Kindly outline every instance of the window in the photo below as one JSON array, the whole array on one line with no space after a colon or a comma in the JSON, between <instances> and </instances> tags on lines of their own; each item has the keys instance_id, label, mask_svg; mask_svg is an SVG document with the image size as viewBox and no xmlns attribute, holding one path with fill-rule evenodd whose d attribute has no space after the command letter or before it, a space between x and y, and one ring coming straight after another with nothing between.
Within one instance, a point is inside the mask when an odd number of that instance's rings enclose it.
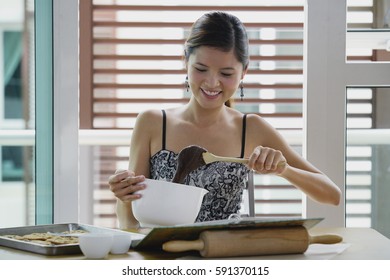
<instances>
[{"instance_id":1,"label":"window","mask_svg":"<svg viewBox=\"0 0 390 280\"><path fill-rule=\"evenodd\" d=\"M22 31L10 31L4 30L2 34L2 44L3 76L3 104L2 113L3 111L2 122L3 126L9 125L15 128L23 128L23 116L22 82L21 63L22 65ZM5 182L18 181L23 181L24 176L23 159L23 147L17 146L3 146L1 150L2 160L2 168L1 172L2 176L1 181Z\"/></svg>"},{"instance_id":2,"label":"window","mask_svg":"<svg viewBox=\"0 0 390 280\"><path fill-rule=\"evenodd\" d=\"M34 117L34 65L34 1L19 1L1 1L0 6L0 114L0 128L1 132L0 143L0 156L1 160L0 179L0 222L2 226L30 225L35 223L35 198L33 134L35 124ZM10 211L14 214L9 215Z\"/></svg>"},{"instance_id":3,"label":"window","mask_svg":"<svg viewBox=\"0 0 390 280\"><path fill-rule=\"evenodd\" d=\"M10 1L0 1L0 127L1 164L0 205L0 222L2 227L32 225L53 222L53 178L52 174L53 144L52 125L51 127L53 105L51 101L53 96L52 85L53 71L52 64L52 1L43 0L26 0ZM35 62L35 56L40 58Z\"/></svg>"},{"instance_id":4,"label":"window","mask_svg":"<svg viewBox=\"0 0 390 280\"><path fill-rule=\"evenodd\" d=\"M346 125L347 131L346 170L346 226L353 227L371 227L376 229L386 236L390 236L390 227L387 221L388 208L382 199L388 197L387 186L387 166L389 166L388 145L387 135L389 130L388 122L390 118L384 104L388 104L390 92L388 87L376 87L374 81L372 86L349 86L346 91L347 109L346 107L347 119ZM383 63L390 60L390 56L384 43L389 35L389 31L386 27L388 14L390 10L390 1L349 1L348 16L351 22L348 26L346 55L354 58L349 62L366 61L373 63Z\"/></svg>"}]
</instances>

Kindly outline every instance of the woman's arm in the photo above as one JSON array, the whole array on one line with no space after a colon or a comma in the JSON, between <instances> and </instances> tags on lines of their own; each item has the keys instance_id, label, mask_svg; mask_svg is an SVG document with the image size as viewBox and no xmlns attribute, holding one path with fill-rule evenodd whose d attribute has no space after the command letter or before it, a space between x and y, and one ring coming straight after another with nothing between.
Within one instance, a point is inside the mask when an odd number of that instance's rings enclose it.
<instances>
[{"instance_id":1,"label":"woman's arm","mask_svg":"<svg viewBox=\"0 0 390 280\"><path fill-rule=\"evenodd\" d=\"M301 169L288 165L286 169L279 175L287 180L298 188L311 198L317 202L329 204L334 205L338 205L340 201L341 192L337 185L321 172L314 172Z\"/></svg>"},{"instance_id":2,"label":"woman's arm","mask_svg":"<svg viewBox=\"0 0 390 280\"><path fill-rule=\"evenodd\" d=\"M114 193L117 199L116 206L116 212L119 225L119 228L124 229L134 228L138 228L138 221L133 217L132 211L131 204L133 200L141 198L139 194L133 194L133 192L143 189L143 185L137 183L141 183L144 179L144 176L137 176L136 178L134 172L127 170L117 170L109 179L110 190Z\"/></svg>"},{"instance_id":3,"label":"woman's arm","mask_svg":"<svg viewBox=\"0 0 390 280\"><path fill-rule=\"evenodd\" d=\"M292 184L309 196L312 199L318 202L335 205L339 205L341 194L340 188L324 174L292 149L278 131L260 117L255 115L248 116L248 143L253 149L248 166L257 172L263 174L276 174L286 179Z\"/></svg>"},{"instance_id":4,"label":"woman's arm","mask_svg":"<svg viewBox=\"0 0 390 280\"><path fill-rule=\"evenodd\" d=\"M132 201L140 198L141 194L135 194L133 193L146 187L142 183L145 178L150 176L149 171L149 163L151 155L150 150L150 143L159 123L156 119L161 119L161 112L151 111L147 111L138 115L132 135L130 147L129 170L119 172L109 178L109 182L111 190L117 198L116 212L120 228L124 229L133 228L138 228L139 224L132 212Z\"/></svg>"}]
</instances>

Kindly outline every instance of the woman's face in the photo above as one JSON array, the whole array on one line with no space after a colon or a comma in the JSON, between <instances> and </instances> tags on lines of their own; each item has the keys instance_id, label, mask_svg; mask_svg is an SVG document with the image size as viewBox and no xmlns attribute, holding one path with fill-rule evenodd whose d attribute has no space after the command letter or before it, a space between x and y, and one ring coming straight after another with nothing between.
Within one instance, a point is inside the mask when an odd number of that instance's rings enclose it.
<instances>
[{"instance_id":1,"label":"woman's face","mask_svg":"<svg viewBox=\"0 0 390 280\"><path fill-rule=\"evenodd\" d=\"M232 50L228 52L225 52L211 47L201 46L194 51L189 57L187 64L188 80L193 96L203 108L212 108L223 105L226 101L234 95L239 85L245 74L242 63L237 60Z\"/></svg>"}]
</instances>

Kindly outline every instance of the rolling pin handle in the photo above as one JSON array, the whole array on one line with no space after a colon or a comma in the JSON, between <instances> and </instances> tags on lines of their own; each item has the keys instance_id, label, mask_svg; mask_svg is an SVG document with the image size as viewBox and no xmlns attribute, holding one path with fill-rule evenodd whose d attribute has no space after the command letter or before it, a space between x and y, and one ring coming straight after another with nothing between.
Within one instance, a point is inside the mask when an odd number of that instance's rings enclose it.
<instances>
[{"instance_id":1,"label":"rolling pin handle","mask_svg":"<svg viewBox=\"0 0 390 280\"><path fill-rule=\"evenodd\" d=\"M341 236L332 234L325 234L327 235L311 236L310 237L309 244L334 244L342 242L343 238Z\"/></svg>"},{"instance_id":2,"label":"rolling pin handle","mask_svg":"<svg viewBox=\"0 0 390 280\"><path fill-rule=\"evenodd\" d=\"M162 246L163 250L169 252L182 252L195 250L198 251L202 251L204 247L204 243L203 240L194 240L190 241L178 240L172 240L174 241L169 241L164 243Z\"/></svg>"}]
</instances>

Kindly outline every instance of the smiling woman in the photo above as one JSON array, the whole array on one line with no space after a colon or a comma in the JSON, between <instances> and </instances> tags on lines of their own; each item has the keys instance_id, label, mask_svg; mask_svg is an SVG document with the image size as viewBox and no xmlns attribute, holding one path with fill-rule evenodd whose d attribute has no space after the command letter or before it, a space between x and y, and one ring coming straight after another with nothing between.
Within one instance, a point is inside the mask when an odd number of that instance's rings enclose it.
<instances>
[{"instance_id":1,"label":"smiling woman","mask_svg":"<svg viewBox=\"0 0 390 280\"><path fill-rule=\"evenodd\" d=\"M239 84L245 76L246 70L240 62L235 57L232 50L228 52L222 52L212 47L203 46L198 48L189 58L186 63L186 67L188 70L189 87L197 100L201 103L201 96L206 97L206 103L214 99L214 103L218 101L224 103L228 102L236 92Z\"/></svg>"},{"instance_id":2,"label":"smiling woman","mask_svg":"<svg viewBox=\"0 0 390 280\"><path fill-rule=\"evenodd\" d=\"M249 61L249 43L246 31L242 23L236 16L223 12L208 12L194 22L185 45L185 60L188 79L188 91L192 94L187 104L165 110L147 110L138 115L130 147L129 171L113 174L109 180L110 188L117 199L117 214L121 228L137 228L139 224L132 211L133 204L144 199L139 191L149 187L145 182L145 178L170 182L179 165L178 156L188 146L196 145L220 156L246 158L247 164L219 161L200 166L187 174L182 182L186 185L194 186L208 191L203 200L196 222L219 220L239 214L242 197L250 170L260 174L277 175L287 180L317 202L334 205L340 203L340 189L324 174L295 152L272 126L260 116L253 114L243 114L237 110L224 105L236 92L245 76Z\"/></svg>"},{"instance_id":3,"label":"smiling woman","mask_svg":"<svg viewBox=\"0 0 390 280\"><path fill-rule=\"evenodd\" d=\"M152 109L160 110L179 106L188 102L190 95L186 90L186 72L183 61L183 46L193 22L206 11L221 10L239 16L248 31L251 59L247 74L243 82L239 81L239 88L230 100L236 109L244 113L258 114L282 131L288 129L288 134L298 135L291 143L300 153L302 121L302 69L303 1L272 1L242 1L238 6L236 1L226 1L223 7L217 5L217 1L199 1L189 6L175 0L169 1L173 6L166 6L166 1L157 0L143 5L130 5L124 2L120 5L109 5L104 1L93 1L95 5L80 13L82 23L96 28L84 28L82 33L91 32L91 36L82 36L81 51L88 51L80 61L82 68L80 82L82 86L81 97L81 107L80 116L83 129L109 129L108 133L114 131L133 130L136 117L141 111ZM91 161L85 160L81 166L85 168L81 171L83 186L90 186L90 197L93 196L94 207L82 208L82 212L89 221L99 225L117 226L114 211L114 201L106 186L107 174L111 174L118 168L127 169L128 148L118 142L118 146L82 147L82 152L91 156L95 161L99 159L100 164L89 167ZM301 216L301 194L284 180L271 176L255 176L256 190L256 214L263 216ZM249 206L244 200L242 212L254 214L255 205ZM94 174L100 179L92 182L85 174ZM240 101L241 85L244 87L245 97ZM83 193L87 194L88 190L83 187ZM93 17L88 21L90 13Z\"/></svg>"},{"instance_id":4,"label":"smiling woman","mask_svg":"<svg viewBox=\"0 0 390 280\"><path fill-rule=\"evenodd\" d=\"M249 61L249 42L245 28L238 18L228 14L215 12L204 16L197 20L192 27L190 37L186 40L184 53L186 62L186 68L188 72L187 77L190 81L189 86L196 98L196 93L200 91L209 99L214 100L220 97L228 106L231 102L230 100L237 89L239 81L241 81L241 99L243 96L242 81L248 69ZM195 88L203 82L203 87ZM228 22L226 25L222 24L223 21ZM224 96L230 96L227 100Z\"/></svg>"}]
</instances>

